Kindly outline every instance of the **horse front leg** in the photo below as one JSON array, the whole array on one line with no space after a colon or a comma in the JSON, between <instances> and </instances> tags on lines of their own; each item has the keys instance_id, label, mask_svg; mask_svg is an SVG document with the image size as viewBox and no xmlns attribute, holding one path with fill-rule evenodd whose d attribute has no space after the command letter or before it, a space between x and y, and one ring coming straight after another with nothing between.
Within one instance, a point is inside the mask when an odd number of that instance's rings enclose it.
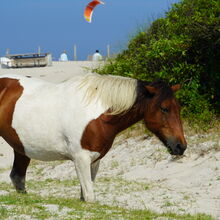
<instances>
[{"instance_id":1,"label":"horse front leg","mask_svg":"<svg viewBox=\"0 0 220 220\"><path fill-rule=\"evenodd\" d=\"M76 157L74 161L76 169L77 174L80 181L81 189L81 200L83 201L90 202L94 202L95 198L93 188L93 183L91 177L91 167L90 169L91 162L91 158L88 152L80 152L80 153L76 155Z\"/></svg>"},{"instance_id":2,"label":"horse front leg","mask_svg":"<svg viewBox=\"0 0 220 220\"><path fill-rule=\"evenodd\" d=\"M15 151L14 152L14 161L12 169L10 175L11 180L17 192L22 193L26 193L25 186L25 180L27 168L30 162L30 158Z\"/></svg>"}]
</instances>

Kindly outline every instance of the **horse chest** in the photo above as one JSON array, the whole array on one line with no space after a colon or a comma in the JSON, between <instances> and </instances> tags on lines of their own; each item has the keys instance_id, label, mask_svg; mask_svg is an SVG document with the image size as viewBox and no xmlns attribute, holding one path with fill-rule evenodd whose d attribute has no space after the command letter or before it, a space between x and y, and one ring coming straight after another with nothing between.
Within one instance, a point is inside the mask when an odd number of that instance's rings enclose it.
<instances>
[{"instance_id":1,"label":"horse chest","mask_svg":"<svg viewBox=\"0 0 220 220\"><path fill-rule=\"evenodd\" d=\"M108 152L112 145L115 137L116 136L115 127L110 124L106 123L102 120L103 115L102 115L96 119L92 120L86 127L83 133L81 141L81 144L84 149L94 152L98 152L100 154L99 159L100 159L105 156L106 153Z\"/></svg>"}]
</instances>

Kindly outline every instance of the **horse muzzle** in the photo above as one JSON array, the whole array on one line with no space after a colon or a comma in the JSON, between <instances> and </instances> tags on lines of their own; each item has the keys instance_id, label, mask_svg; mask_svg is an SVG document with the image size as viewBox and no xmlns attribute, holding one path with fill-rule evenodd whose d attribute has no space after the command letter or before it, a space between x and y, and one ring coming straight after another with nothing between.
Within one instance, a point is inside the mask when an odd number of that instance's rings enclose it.
<instances>
[{"instance_id":1,"label":"horse muzzle","mask_svg":"<svg viewBox=\"0 0 220 220\"><path fill-rule=\"evenodd\" d=\"M173 143L168 141L167 145L166 143L166 147L167 147L170 154L173 155L183 155L185 150L186 150L187 146L187 145L186 143L182 144L178 142L177 143Z\"/></svg>"}]
</instances>

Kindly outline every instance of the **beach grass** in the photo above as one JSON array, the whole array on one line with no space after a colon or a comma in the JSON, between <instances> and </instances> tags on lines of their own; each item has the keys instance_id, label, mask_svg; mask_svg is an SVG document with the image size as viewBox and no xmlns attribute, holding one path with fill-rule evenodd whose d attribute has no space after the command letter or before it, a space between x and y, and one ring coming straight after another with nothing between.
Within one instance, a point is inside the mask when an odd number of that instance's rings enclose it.
<instances>
[{"instance_id":1,"label":"beach grass","mask_svg":"<svg viewBox=\"0 0 220 220\"><path fill-rule=\"evenodd\" d=\"M153 212L149 210L136 210L116 207L116 206L101 205L101 204L97 202L93 203L87 203L83 202L78 199L74 198L68 198L67 195L60 196L56 196L51 195L47 196L42 196L38 194L37 190L33 193L23 194L19 194L13 191L11 184L3 183L0 186L0 192L4 191L6 193L0 196L0 219L87 219L91 220L104 219L106 220L111 219L171 219L198 220L214 220L214 218L208 215L203 214L191 215L188 214L184 215L178 215L174 213L163 213L161 214ZM34 188L44 187L43 181L41 182L35 187L34 184L36 185L37 181L35 182L29 182L28 184L30 188ZM51 184L64 185L68 185L71 183L67 181L59 181L53 180ZM46 181L45 185L46 185L51 181Z\"/></svg>"}]
</instances>

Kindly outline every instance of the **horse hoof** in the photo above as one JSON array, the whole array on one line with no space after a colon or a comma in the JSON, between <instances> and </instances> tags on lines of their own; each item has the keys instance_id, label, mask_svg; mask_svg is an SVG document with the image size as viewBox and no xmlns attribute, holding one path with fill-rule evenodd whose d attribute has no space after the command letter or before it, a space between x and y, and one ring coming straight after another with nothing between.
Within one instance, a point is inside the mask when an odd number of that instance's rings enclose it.
<instances>
[{"instance_id":1,"label":"horse hoof","mask_svg":"<svg viewBox=\"0 0 220 220\"><path fill-rule=\"evenodd\" d=\"M80 199L82 202L86 202L85 201L84 197L80 197Z\"/></svg>"},{"instance_id":2,"label":"horse hoof","mask_svg":"<svg viewBox=\"0 0 220 220\"><path fill-rule=\"evenodd\" d=\"M18 193L23 194L27 194L27 191L25 190L16 190Z\"/></svg>"}]
</instances>

